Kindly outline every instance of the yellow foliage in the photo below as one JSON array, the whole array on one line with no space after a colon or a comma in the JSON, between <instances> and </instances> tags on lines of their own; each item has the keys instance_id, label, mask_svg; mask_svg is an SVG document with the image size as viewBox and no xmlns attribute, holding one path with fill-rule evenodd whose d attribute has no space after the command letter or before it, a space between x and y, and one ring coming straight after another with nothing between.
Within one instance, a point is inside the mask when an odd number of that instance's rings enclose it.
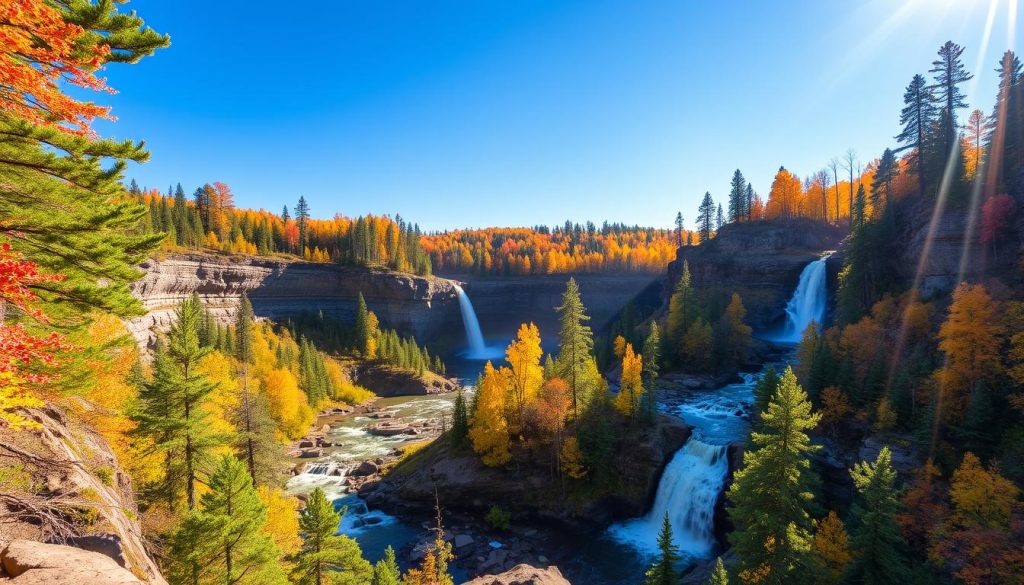
<instances>
[{"instance_id":1,"label":"yellow foliage","mask_svg":"<svg viewBox=\"0 0 1024 585\"><path fill-rule=\"evenodd\" d=\"M955 421L962 419L968 398L978 382L1000 370L1000 342L1004 329L999 314L999 306L989 295L983 286L963 283L953 292L953 301L948 315L939 332L939 347L946 355L946 366L938 372L938 381L947 391L951 419Z\"/></svg>"},{"instance_id":2,"label":"yellow foliage","mask_svg":"<svg viewBox=\"0 0 1024 585\"><path fill-rule=\"evenodd\" d=\"M37 398L24 387L24 381L11 371L0 371L0 421L6 422L13 430L41 428L39 424L15 412L19 408L40 407L44 405L43 401Z\"/></svg>"},{"instance_id":3,"label":"yellow foliage","mask_svg":"<svg viewBox=\"0 0 1024 585\"><path fill-rule=\"evenodd\" d=\"M531 401L536 398L543 383L543 369L541 365L542 350L540 334L536 324L521 324L516 339L506 348L506 361L512 366L508 377L512 401L509 408L515 417L512 429L521 429L526 405Z\"/></svg>"},{"instance_id":4,"label":"yellow foliage","mask_svg":"<svg viewBox=\"0 0 1024 585\"><path fill-rule=\"evenodd\" d=\"M898 420L897 413L892 409L887 397L883 397L879 402L876 412L874 427L875 431L880 432L886 431L895 427Z\"/></svg>"},{"instance_id":5,"label":"yellow foliage","mask_svg":"<svg viewBox=\"0 0 1024 585\"><path fill-rule=\"evenodd\" d=\"M620 390L615 400L615 407L626 416L632 416L637 412L644 389L642 385L642 356L634 352L633 345L627 343L624 349Z\"/></svg>"},{"instance_id":6,"label":"yellow foliage","mask_svg":"<svg viewBox=\"0 0 1024 585\"><path fill-rule=\"evenodd\" d=\"M509 448L510 441L507 423L505 419L505 404L506 388L505 377L488 362L485 366L478 391L477 407L473 417L469 435L475 452L480 455L484 464L492 467L502 465L511 459Z\"/></svg>"},{"instance_id":7,"label":"yellow foliage","mask_svg":"<svg viewBox=\"0 0 1024 585\"><path fill-rule=\"evenodd\" d=\"M261 387L269 402L271 414L278 424L278 431L288 439L297 439L305 433L316 415L309 406L305 395L300 389L295 375L289 370L282 368L274 368L261 382Z\"/></svg>"},{"instance_id":8,"label":"yellow foliage","mask_svg":"<svg viewBox=\"0 0 1024 585\"><path fill-rule=\"evenodd\" d=\"M955 507L954 517L964 527L992 528L1008 526L1021 491L1009 480L1000 475L995 469L985 469L978 458L972 452L966 452L959 468L954 472L950 487L950 495Z\"/></svg>"},{"instance_id":9,"label":"yellow foliage","mask_svg":"<svg viewBox=\"0 0 1024 585\"><path fill-rule=\"evenodd\" d=\"M842 521L834 511L830 511L826 517L817 523L817 528L814 536L813 547L815 554L826 570L828 583L837 583L845 568L853 558L849 549L848 536Z\"/></svg>"},{"instance_id":10,"label":"yellow foliage","mask_svg":"<svg viewBox=\"0 0 1024 585\"><path fill-rule=\"evenodd\" d=\"M617 357L622 358L625 352L626 340L621 334L614 339L613 347L614 355Z\"/></svg>"},{"instance_id":11,"label":"yellow foliage","mask_svg":"<svg viewBox=\"0 0 1024 585\"><path fill-rule=\"evenodd\" d=\"M199 372L207 377L215 386L204 406L209 415L206 422L210 431L217 434L228 436L238 431L230 420L233 411L238 407L240 399L239 383L235 375L236 361L218 351L214 351L202 358L198 365ZM229 445L222 445L215 450L215 455L219 456L233 452Z\"/></svg>"},{"instance_id":12,"label":"yellow foliage","mask_svg":"<svg viewBox=\"0 0 1024 585\"><path fill-rule=\"evenodd\" d=\"M350 405L355 405L366 401L376 396L373 392L361 386L353 384L341 364L331 358L325 358L325 364L326 370L335 391L333 399L344 402Z\"/></svg>"},{"instance_id":13,"label":"yellow foliage","mask_svg":"<svg viewBox=\"0 0 1024 585\"><path fill-rule=\"evenodd\" d=\"M283 557L290 556L298 551L302 543L299 533L298 512L297 514L298 500L279 488L272 488L260 485L257 489L258 496L267 509L267 517L263 530L274 542Z\"/></svg>"},{"instance_id":14,"label":"yellow foliage","mask_svg":"<svg viewBox=\"0 0 1024 585\"><path fill-rule=\"evenodd\" d=\"M585 477L587 473L584 463L582 452L580 451L577 440L574 435L565 439L560 453L561 465L562 471L572 479L581 479Z\"/></svg>"}]
</instances>

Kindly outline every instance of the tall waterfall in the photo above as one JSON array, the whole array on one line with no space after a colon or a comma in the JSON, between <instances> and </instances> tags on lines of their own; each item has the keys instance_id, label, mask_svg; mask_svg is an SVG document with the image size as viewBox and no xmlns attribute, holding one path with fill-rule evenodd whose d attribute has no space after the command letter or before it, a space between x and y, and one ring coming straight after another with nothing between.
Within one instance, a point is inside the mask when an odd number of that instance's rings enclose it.
<instances>
[{"instance_id":1,"label":"tall waterfall","mask_svg":"<svg viewBox=\"0 0 1024 585\"><path fill-rule=\"evenodd\" d=\"M455 289L458 297L462 319L466 335L470 356L484 356L487 352L482 332L472 303L465 291L458 284L452 283Z\"/></svg>"},{"instance_id":2,"label":"tall waterfall","mask_svg":"<svg viewBox=\"0 0 1024 585\"><path fill-rule=\"evenodd\" d=\"M710 445L692 436L689 441L678 451L664 471L658 487L653 507L645 516L611 527L610 534L617 539L632 544L639 550L652 554L657 553L657 537L667 511L676 542L684 555L692 557L707 557L715 544L714 531L714 509L728 470L727 445Z\"/></svg>"},{"instance_id":3,"label":"tall waterfall","mask_svg":"<svg viewBox=\"0 0 1024 585\"><path fill-rule=\"evenodd\" d=\"M787 318L782 334L775 340L785 342L799 342L806 327L813 321L820 326L823 320L827 303L826 264L829 254L806 265L801 273L797 287L794 292L785 309Z\"/></svg>"}]
</instances>

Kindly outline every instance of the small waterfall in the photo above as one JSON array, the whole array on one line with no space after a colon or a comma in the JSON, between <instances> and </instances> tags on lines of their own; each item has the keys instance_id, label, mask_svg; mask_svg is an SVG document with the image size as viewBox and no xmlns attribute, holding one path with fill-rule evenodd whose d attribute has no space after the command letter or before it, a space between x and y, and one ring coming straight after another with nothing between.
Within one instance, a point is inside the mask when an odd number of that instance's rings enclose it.
<instances>
[{"instance_id":1,"label":"small waterfall","mask_svg":"<svg viewBox=\"0 0 1024 585\"><path fill-rule=\"evenodd\" d=\"M713 445L705 443L692 436L688 441L674 456L662 475L652 509L644 516L610 528L610 534L617 539L631 544L640 550L653 554L657 552L657 539L666 511L672 526L675 540L684 555L692 557L708 557L715 544L714 531L714 510L716 501L723 487L728 468L727 445Z\"/></svg>"},{"instance_id":2,"label":"small waterfall","mask_svg":"<svg viewBox=\"0 0 1024 585\"><path fill-rule=\"evenodd\" d=\"M830 253L806 265L801 273L797 287L794 292L786 307L787 320L781 335L775 340L795 343L801 341L803 332L812 321L820 326L824 318L827 302L826 269L826 262L830 255Z\"/></svg>"},{"instance_id":3,"label":"small waterfall","mask_svg":"<svg viewBox=\"0 0 1024 585\"><path fill-rule=\"evenodd\" d=\"M458 297L462 320L464 325L469 351L469 357L477 356L481 357L486 356L488 352L480 326L472 303L465 291L458 284L452 283L455 289Z\"/></svg>"}]
</instances>

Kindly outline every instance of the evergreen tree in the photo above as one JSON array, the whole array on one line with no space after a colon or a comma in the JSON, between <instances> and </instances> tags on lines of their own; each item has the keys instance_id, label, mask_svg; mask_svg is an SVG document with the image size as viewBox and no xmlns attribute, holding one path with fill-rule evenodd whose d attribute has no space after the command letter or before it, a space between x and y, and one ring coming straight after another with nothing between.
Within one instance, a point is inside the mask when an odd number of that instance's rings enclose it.
<instances>
[{"instance_id":1,"label":"evergreen tree","mask_svg":"<svg viewBox=\"0 0 1024 585\"><path fill-rule=\"evenodd\" d=\"M697 226L701 243L709 239L714 227L716 208L710 193L706 192L698 209Z\"/></svg>"},{"instance_id":2,"label":"evergreen tree","mask_svg":"<svg viewBox=\"0 0 1024 585\"><path fill-rule=\"evenodd\" d=\"M896 139L904 144L904 148L911 148L911 162L918 179L918 190L921 195L925 193L928 183L928 178L925 161L926 154L928 150L928 133L935 120L934 96L930 87L923 76L919 74L913 77L904 94L904 107L901 112L900 123L903 129Z\"/></svg>"},{"instance_id":3,"label":"evergreen tree","mask_svg":"<svg viewBox=\"0 0 1024 585\"><path fill-rule=\"evenodd\" d=\"M988 167L986 171L986 192L991 195L1009 190L1009 183L1015 182L1014 177L1019 176L1024 159L1024 85L1020 83L1024 76L1024 68L1016 54L1008 49L1001 57L997 73L999 78L996 102L988 124L989 131L985 141L988 153ZM1018 189L1024 185L1016 184Z\"/></svg>"},{"instance_id":4,"label":"evergreen tree","mask_svg":"<svg viewBox=\"0 0 1024 585\"><path fill-rule=\"evenodd\" d=\"M729 209L729 221L736 223L747 220L748 215L747 202L747 185L744 177L738 168L732 177L728 203Z\"/></svg>"},{"instance_id":5,"label":"evergreen tree","mask_svg":"<svg viewBox=\"0 0 1024 585\"><path fill-rule=\"evenodd\" d=\"M559 353L556 366L558 374L565 379L569 386L574 414L578 414L582 401L585 397L587 376L586 371L587 362L591 359L593 348L593 338L591 329L586 323L590 319L582 302L578 286L574 278L569 278L562 299L562 304L555 309L560 313L561 326L560 331Z\"/></svg>"},{"instance_id":6,"label":"evergreen tree","mask_svg":"<svg viewBox=\"0 0 1024 585\"><path fill-rule=\"evenodd\" d=\"M299 250L302 250L309 245L308 222L310 217L309 205L301 195L295 208L295 217L299 238Z\"/></svg>"},{"instance_id":7,"label":"evergreen tree","mask_svg":"<svg viewBox=\"0 0 1024 585\"><path fill-rule=\"evenodd\" d=\"M675 229L676 247L682 247L683 243L683 234L685 230L684 225L684 220L683 216L681 212L677 212L677 215L675 219Z\"/></svg>"},{"instance_id":8,"label":"evergreen tree","mask_svg":"<svg viewBox=\"0 0 1024 585\"><path fill-rule=\"evenodd\" d=\"M248 297L243 293L239 308L236 317L235 333L237 338L236 347L236 357L239 363L242 392L239 415L241 420L240 433L244 451L244 456L252 481L256 483L255 445L256 439L253 433L253 414L248 383L248 368L253 359L252 349L254 312Z\"/></svg>"},{"instance_id":9,"label":"evergreen tree","mask_svg":"<svg viewBox=\"0 0 1024 585\"><path fill-rule=\"evenodd\" d=\"M290 219L291 219L289 213L287 205L284 205L283 208L281 215L281 219L284 224L287 224Z\"/></svg>"},{"instance_id":10,"label":"evergreen tree","mask_svg":"<svg viewBox=\"0 0 1024 585\"><path fill-rule=\"evenodd\" d=\"M385 556L374 565L371 581L371 585L401 585L401 574L398 566L394 549L389 545L385 550Z\"/></svg>"},{"instance_id":11,"label":"evergreen tree","mask_svg":"<svg viewBox=\"0 0 1024 585\"><path fill-rule=\"evenodd\" d=\"M306 507L300 515L299 526L304 538L303 544L295 559L295 567L292 573L293 584L302 585L360 585L370 580L374 573L369 562L364 559L358 543L349 537L337 533L345 508L338 513L321 488L317 487L309 496Z\"/></svg>"},{"instance_id":12,"label":"evergreen tree","mask_svg":"<svg viewBox=\"0 0 1024 585\"><path fill-rule=\"evenodd\" d=\"M366 355L370 341L370 332L369 311L362 293L358 292L357 305L354 324L355 349L361 355Z\"/></svg>"},{"instance_id":13,"label":"evergreen tree","mask_svg":"<svg viewBox=\"0 0 1024 585\"><path fill-rule=\"evenodd\" d=\"M171 538L169 550L172 562L168 580L174 585L189 583L193 585L218 584L263 585L286 584L287 580L278 562L280 554L270 537L264 531L267 515L266 508L259 498L244 464L229 455L224 455L209 480L209 491L202 496L199 509L190 512Z\"/></svg>"},{"instance_id":14,"label":"evergreen tree","mask_svg":"<svg viewBox=\"0 0 1024 585\"><path fill-rule=\"evenodd\" d=\"M737 528L729 538L740 558L741 574L757 574L770 583L789 583L798 578L811 547L811 518L809 512L814 497L810 490L814 480L811 475L809 455L817 450L805 432L817 426L820 416L812 412L812 405L798 384L791 368L787 368L765 412L761 413L761 432L756 431L751 434L753 449L745 452L743 466L736 474L727 494L733 506L728 511Z\"/></svg>"},{"instance_id":15,"label":"evergreen tree","mask_svg":"<svg viewBox=\"0 0 1024 585\"><path fill-rule=\"evenodd\" d=\"M747 221L751 221L753 218L753 213L755 194L753 190L752 185L748 182L746 186L746 199L745 203L746 219Z\"/></svg>"},{"instance_id":16,"label":"evergreen tree","mask_svg":"<svg viewBox=\"0 0 1024 585\"><path fill-rule=\"evenodd\" d=\"M683 339L691 323L696 315L694 304L694 290L692 286L688 261L684 259L682 273L674 288L670 300L667 324L667 341L674 358L678 356L683 346Z\"/></svg>"},{"instance_id":17,"label":"evergreen tree","mask_svg":"<svg viewBox=\"0 0 1024 585\"><path fill-rule=\"evenodd\" d=\"M871 185L872 193L872 206L876 215L880 213L888 204L892 198L892 184L898 173L898 163L894 153L890 148L886 148L880 159Z\"/></svg>"},{"instance_id":18,"label":"evergreen tree","mask_svg":"<svg viewBox=\"0 0 1024 585\"><path fill-rule=\"evenodd\" d=\"M709 579L707 585L729 585L729 577L724 565L720 557L716 557L716 562Z\"/></svg>"},{"instance_id":19,"label":"evergreen tree","mask_svg":"<svg viewBox=\"0 0 1024 585\"><path fill-rule=\"evenodd\" d=\"M939 58L932 63L933 67L929 72L936 74L935 81L935 98L941 106L940 124L941 142L941 159L943 163L958 150L958 129L956 110L967 107L964 94L958 85L972 79L974 75L968 74L961 60L964 48L948 40L938 51Z\"/></svg>"},{"instance_id":20,"label":"evergreen tree","mask_svg":"<svg viewBox=\"0 0 1024 585\"><path fill-rule=\"evenodd\" d=\"M677 546L674 544L672 528L667 511L664 516L661 530L658 536L659 555L655 562L646 573L645 585L676 585L679 581L679 576L676 566L680 559Z\"/></svg>"},{"instance_id":21,"label":"evergreen tree","mask_svg":"<svg viewBox=\"0 0 1024 585\"><path fill-rule=\"evenodd\" d=\"M181 426L177 408L179 372L166 350L165 344L158 340L154 351L152 381L144 381L140 371L137 380L141 382L138 403L131 415L137 426L132 432L132 436L148 439L155 450L162 453L163 464L162 475L156 482L143 488L148 500L160 499L165 501L168 509L173 513L184 491L185 482L180 447L177 438Z\"/></svg>"},{"instance_id":22,"label":"evergreen tree","mask_svg":"<svg viewBox=\"0 0 1024 585\"><path fill-rule=\"evenodd\" d=\"M656 322L652 320L642 348L643 380L643 387L647 390L642 397L643 402L642 407L644 417L648 423L653 423L656 417L657 398L656 387L661 359L661 339L660 330Z\"/></svg>"},{"instance_id":23,"label":"evergreen tree","mask_svg":"<svg viewBox=\"0 0 1024 585\"><path fill-rule=\"evenodd\" d=\"M896 486L896 473L891 464L891 453L887 447L883 447L874 463L863 462L856 464L850 472L858 491L862 504L855 506L854 512L859 524L851 540L857 554L850 568L850 574L854 582L875 585L905 582L909 574L903 554L905 543L896 524L896 515L900 507L898 490Z\"/></svg>"},{"instance_id":24,"label":"evergreen tree","mask_svg":"<svg viewBox=\"0 0 1024 585\"><path fill-rule=\"evenodd\" d=\"M466 402L461 387L460 387L457 393L453 408L451 436L453 445L462 445L468 437L469 429L469 417Z\"/></svg>"},{"instance_id":25,"label":"evergreen tree","mask_svg":"<svg viewBox=\"0 0 1024 585\"><path fill-rule=\"evenodd\" d=\"M779 385L779 378L776 370L774 366L769 365L765 370L763 375L756 381L753 391L754 399L752 416L755 428L759 426L761 418L761 414L767 412L770 403Z\"/></svg>"},{"instance_id":26,"label":"evergreen tree","mask_svg":"<svg viewBox=\"0 0 1024 585\"><path fill-rule=\"evenodd\" d=\"M720 203L717 206L715 225L716 232L722 228L725 224L725 220L722 207Z\"/></svg>"}]
</instances>

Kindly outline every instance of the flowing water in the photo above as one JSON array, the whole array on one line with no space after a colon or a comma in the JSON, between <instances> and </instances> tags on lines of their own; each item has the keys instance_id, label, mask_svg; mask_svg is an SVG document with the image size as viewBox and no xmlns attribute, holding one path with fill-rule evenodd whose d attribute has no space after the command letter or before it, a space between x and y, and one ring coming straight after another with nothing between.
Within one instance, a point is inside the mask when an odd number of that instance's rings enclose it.
<instances>
[{"instance_id":1,"label":"flowing water","mask_svg":"<svg viewBox=\"0 0 1024 585\"><path fill-rule=\"evenodd\" d=\"M467 350L460 356L469 360L483 360L501 357L505 351L502 346L490 346L486 345L483 333L470 298L461 287L453 282L459 302L460 310L467 341Z\"/></svg>"},{"instance_id":2,"label":"flowing water","mask_svg":"<svg viewBox=\"0 0 1024 585\"><path fill-rule=\"evenodd\" d=\"M801 339L803 332L812 321L820 326L824 318L828 300L826 282L826 263L830 253L806 265L801 273L796 290L785 308L787 319L781 333L774 341L789 343L798 343Z\"/></svg>"}]
</instances>

